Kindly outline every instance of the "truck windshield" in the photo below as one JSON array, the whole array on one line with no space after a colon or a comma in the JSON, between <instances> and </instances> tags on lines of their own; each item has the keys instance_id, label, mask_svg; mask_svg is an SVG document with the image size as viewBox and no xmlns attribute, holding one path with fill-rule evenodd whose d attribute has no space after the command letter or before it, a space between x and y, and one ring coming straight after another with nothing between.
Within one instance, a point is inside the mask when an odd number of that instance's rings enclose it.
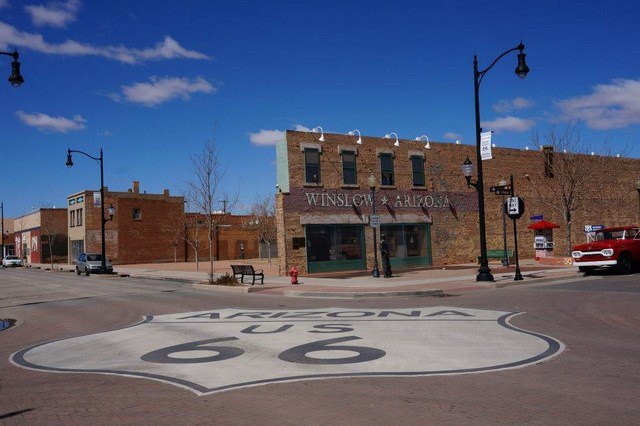
<instances>
[{"instance_id":1,"label":"truck windshield","mask_svg":"<svg viewBox=\"0 0 640 426\"><path fill-rule=\"evenodd\" d=\"M87 261L101 261L102 259L102 255L100 254L88 254L87 257Z\"/></svg>"},{"instance_id":2,"label":"truck windshield","mask_svg":"<svg viewBox=\"0 0 640 426\"><path fill-rule=\"evenodd\" d=\"M595 241L618 239L625 239L627 236L626 230L620 230L618 231L607 231L597 232L595 236Z\"/></svg>"}]
</instances>

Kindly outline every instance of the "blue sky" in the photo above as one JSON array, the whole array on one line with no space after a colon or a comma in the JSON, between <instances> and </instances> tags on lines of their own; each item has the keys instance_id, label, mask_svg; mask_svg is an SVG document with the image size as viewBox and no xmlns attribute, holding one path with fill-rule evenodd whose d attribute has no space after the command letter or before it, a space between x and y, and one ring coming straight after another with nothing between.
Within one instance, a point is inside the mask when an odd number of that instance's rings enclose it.
<instances>
[{"instance_id":1,"label":"blue sky","mask_svg":"<svg viewBox=\"0 0 640 426\"><path fill-rule=\"evenodd\" d=\"M425 133L431 140L473 142L474 117L473 113L472 60L476 52L482 67L523 39L531 72L524 81L515 77L516 54L503 58L486 77L481 89L481 113L485 128L495 128L494 141L499 146L526 147L533 130L543 131L553 122L577 121L582 135L596 144L608 138L613 149L637 158L640 154L640 63L636 5L630 1L538 1L534 2L474 1L419 2L339 1L117 1L82 1L0 0L0 50L19 49L25 84L16 90L0 80L0 138L2 161L0 195L7 216L15 216L42 205L63 206L68 193L99 186L98 165L77 156L72 170L64 167L67 146L94 154L104 147L106 185L115 190L126 190L132 180L141 180L141 189L157 193L165 187L176 193L190 177L190 158L214 132L224 161L230 164L226 183L230 191L239 190L245 206L259 193L271 193L275 190L274 140L282 130L321 125L328 132L345 133L357 127L364 135L381 136L391 131L408 140ZM10 74L10 57L1 56L0 73Z\"/></svg>"}]
</instances>

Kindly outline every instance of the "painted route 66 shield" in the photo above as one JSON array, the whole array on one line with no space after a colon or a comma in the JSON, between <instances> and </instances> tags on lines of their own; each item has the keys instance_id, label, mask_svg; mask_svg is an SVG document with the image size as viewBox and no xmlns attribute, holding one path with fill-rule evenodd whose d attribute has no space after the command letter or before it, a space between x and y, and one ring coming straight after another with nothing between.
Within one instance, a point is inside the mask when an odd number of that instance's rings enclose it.
<instances>
[{"instance_id":1,"label":"painted route 66 shield","mask_svg":"<svg viewBox=\"0 0 640 426\"><path fill-rule=\"evenodd\" d=\"M509 324L509 319L516 313L449 307L405 309L367 309L269 310L255 311L227 309L147 317L142 323L124 329L50 342L19 351L12 356L12 361L21 367L56 372L87 372L142 377L170 383L203 394L234 388L282 381L353 376L409 376L472 373L521 367L546 360L560 353L564 347L562 343L550 337L517 328Z\"/></svg>"}]
</instances>

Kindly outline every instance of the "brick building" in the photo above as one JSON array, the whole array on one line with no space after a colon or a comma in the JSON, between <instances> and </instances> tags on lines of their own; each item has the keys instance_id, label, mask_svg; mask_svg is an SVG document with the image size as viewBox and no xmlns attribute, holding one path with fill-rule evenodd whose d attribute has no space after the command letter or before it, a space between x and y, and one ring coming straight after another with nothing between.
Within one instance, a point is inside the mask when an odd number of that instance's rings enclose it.
<instances>
[{"instance_id":1,"label":"brick building","mask_svg":"<svg viewBox=\"0 0 640 426\"><path fill-rule=\"evenodd\" d=\"M42 208L36 211L15 218L13 224L15 248L15 255L23 259L27 264L36 263L50 263L53 256L53 262L67 262L67 245L66 208Z\"/></svg>"},{"instance_id":2,"label":"brick building","mask_svg":"<svg viewBox=\"0 0 640 426\"><path fill-rule=\"evenodd\" d=\"M110 205L115 208L114 218L106 223L105 234L107 256L113 263L132 263L165 262L174 261L174 232L171 226L180 221L184 214L184 196L171 196L166 188L162 194L140 193L139 181L134 181L131 189L125 192L110 191L105 187L105 216ZM101 253L101 212L99 200L99 191L84 190L67 197L67 212L69 264L73 262L81 252ZM178 245L178 259L184 257L183 245Z\"/></svg>"},{"instance_id":3,"label":"brick building","mask_svg":"<svg viewBox=\"0 0 640 426\"><path fill-rule=\"evenodd\" d=\"M227 213L216 213L213 220L218 226L214 234L213 245L213 257L218 260L225 260L246 258L247 259L259 257L260 230L251 224L256 219L249 215L234 215ZM199 259L208 259L209 255L206 216L199 213L186 213L185 221L188 237L184 239L185 261L195 261L195 245L197 241ZM275 226L272 217L261 220L268 220Z\"/></svg>"},{"instance_id":4,"label":"brick building","mask_svg":"<svg viewBox=\"0 0 640 426\"><path fill-rule=\"evenodd\" d=\"M392 139L363 137L359 144L354 136L325 133L321 142L317 133L287 131L284 139L277 144L277 174L276 219L281 274L295 264L303 272L371 269L373 265L373 228L367 226L374 202L381 221L380 233L386 236L390 249L392 267L414 267L476 261L479 254L478 208L476 190L468 189L460 167L468 155L475 163L475 145L431 142L428 150L423 142L402 139L397 146ZM562 214L541 201L552 198L544 179L554 179L545 160L550 151L493 148L493 159L484 162L485 204L488 249L502 249L502 202L500 197L490 193L489 188L513 174L517 194L526 202L526 213L518 223L519 248L522 257L534 257L533 234L526 229L529 215L542 214L545 219L562 225L555 235L555 253L565 254L566 248ZM633 185L640 173L640 159L582 156L582 166L598 171L598 176L581 190L582 206L574 215L571 227L575 243L584 240L584 225L594 223L620 226L638 221L638 195ZM373 199L366 179L373 173L377 181L377 190ZM513 248L512 229L509 225L509 247ZM603 167L605 158L609 166Z\"/></svg>"},{"instance_id":5,"label":"brick building","mask_svg":"<svg viewBox=\"0 0 640 426\"><path fill-rule=\"evenodd\" d=\"M181 261L195 261L195 244L198 248L198 258L203 261L209 257L206 219L204 215L196 213L184 213L184 196L170 196L168 189L161 194L148 194L140 191L139 181L134 181L131 189L125 192L110 191L105 187L105 216L112 205L115 210L114 218L105 224L105 234L107 257L115 264L149 263ZM86 190L67 196L67 210L69 263L73 262L81 252L101 252L101 237L99 191ZM213 254L217 260L258 257L259 232L248 224L252 217L227 214L215 214L215 221L219 226L214 238Z\"/></svg>"}]
</instances>

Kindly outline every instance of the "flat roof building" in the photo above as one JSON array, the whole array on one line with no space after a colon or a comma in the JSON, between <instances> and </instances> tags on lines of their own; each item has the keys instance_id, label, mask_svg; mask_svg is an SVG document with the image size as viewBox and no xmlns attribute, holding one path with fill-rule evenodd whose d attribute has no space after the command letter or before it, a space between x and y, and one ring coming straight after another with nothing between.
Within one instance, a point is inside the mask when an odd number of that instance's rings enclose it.
<instances>
[{"instance_id":1,"label":"flat roof building","mask_svg":"<svg viewBox=\"0 0 640 426\"><path fill-rule=\"evenodd\" d=\"M461 167L467 156L475 162L475 146L431 141L427 150L425 142L384 138L323 133L321 141L319 133L288 131L276 146L277 172L276 221L281 274L295 264L302 272L326 272L344 270L371 270L373 266L373 228L369 226L374 204L380 224L376 237L386 236L392 267L420 267L477 261L479 253L478 199L476 190L467 186ZM516 193L526 201L526 213L518 224L519 247L522 257L534 257L533 233L527 229L529 215L543 215L546 220L564 224L561 202L554 191L560 178L552 173L554 166L557 172L569 155L577 156L589 178L577 188L581 203L568 225L576 243L583 241L583 226L588 223L629 224L638 219L638 197L634 184L640 173L640 160L635 159L555 153L551 150L523 150L508 148L493 148L493 159L484 162L485 205L488 249L503 249L502 198L489 192L489 187L514 174ZM566 238L560 237L555 241L555 253L566 254ZM513 249L513 233L510 220L508 233L509 248ZM375 179L375 196L371 191L368 179L373 175ZM559 229L560 235L566 235L566 229Z\"/></svg>"}]
</instances>

